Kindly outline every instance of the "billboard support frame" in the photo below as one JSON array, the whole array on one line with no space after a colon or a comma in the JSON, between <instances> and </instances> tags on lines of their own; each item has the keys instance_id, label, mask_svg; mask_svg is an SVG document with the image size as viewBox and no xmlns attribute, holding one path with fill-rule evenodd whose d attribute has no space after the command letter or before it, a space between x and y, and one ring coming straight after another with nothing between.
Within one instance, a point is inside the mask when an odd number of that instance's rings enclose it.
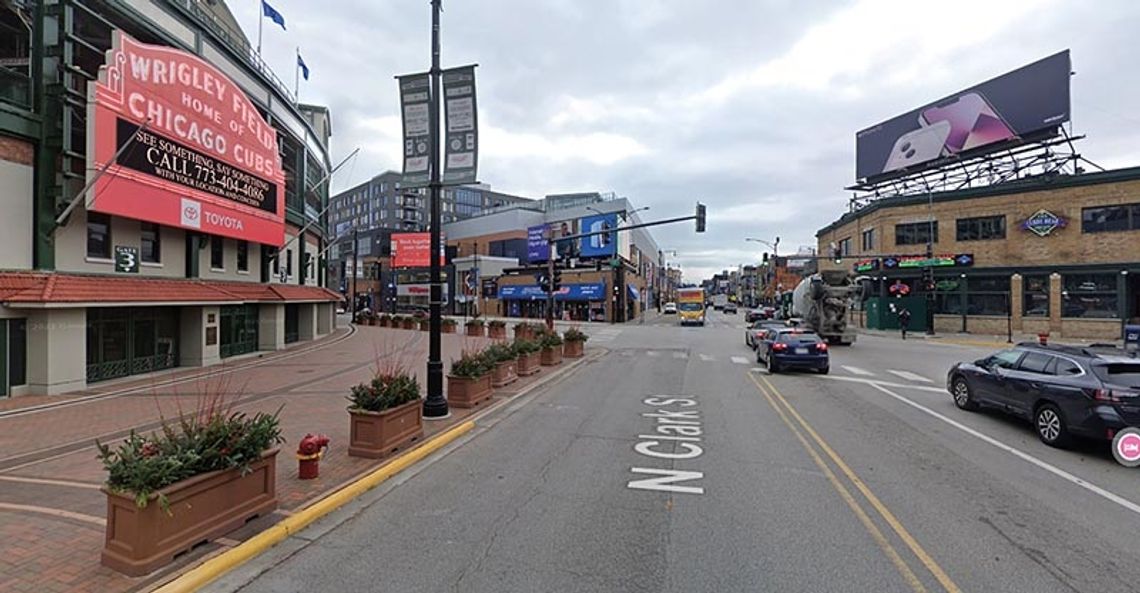
<instances>
[{"instance_id":1,"label":"billboard support frame","mask_svg":"<svg viewBox=\"0 0 1140 593\"><path fill-rule=\"evenodd\" d=\"M986 154L872 182L859 183L843 188L854 193L849 202L849 209L853 212L860 210L881 198L925 195L931 192L946 192L978 187L990 187L1034 177L1062 174L1078 175L1084 172L1081 162L1103 172L1103 167L1087 159L1077 151L1074 142L1084 139L1085 135L1071 136L1062 129L1062 134L1042 141L1022 145L999 152Z\"/></svg>"}]
</instances>

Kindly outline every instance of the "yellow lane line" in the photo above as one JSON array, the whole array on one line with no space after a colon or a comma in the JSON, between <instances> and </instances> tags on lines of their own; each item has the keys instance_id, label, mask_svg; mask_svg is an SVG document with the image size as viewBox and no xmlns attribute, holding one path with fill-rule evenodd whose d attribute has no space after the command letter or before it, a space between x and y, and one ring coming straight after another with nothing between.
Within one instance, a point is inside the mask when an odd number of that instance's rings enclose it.
<instances>
[{"instance_id":1,"label":"yellow lane line","mask_svg":"<svg viewBox=\"0 0 1140 593\"><path fill-rule=\"evenodd\" d=\"M893 564L910 587L917 593L924 593L928 591L918 578L859 504L851 493L840 481L831 469L810 444L799 429L792 422L772 397L760 384L751 373L747 373L760 392L777 412L779 416L800 442L808 453L849 507L856 515L880 548Z\"/></svg>"},{"instance_id":2,"label":"yellow lane line","mask_svg":"<svg viewBox=\"0 0 1140 593\"><path fill-rule=\"evenodd\" d=\"M946 573L867 486L803 418L766 377L762 377L764 383L819 446L847 477L930 572L948 593L961 593L960 589Z\"/></svg>"}]
</instances>

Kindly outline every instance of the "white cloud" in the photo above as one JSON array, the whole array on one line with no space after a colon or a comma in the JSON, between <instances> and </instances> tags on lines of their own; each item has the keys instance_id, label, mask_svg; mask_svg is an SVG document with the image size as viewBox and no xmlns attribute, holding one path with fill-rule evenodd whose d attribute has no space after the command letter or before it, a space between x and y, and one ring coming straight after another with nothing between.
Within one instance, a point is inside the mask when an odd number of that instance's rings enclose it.
<instances>
[{"instance_id":1,"label":"white cloud","mask_svg":"<svg viewBox=\"0 0 1140 593\"><path fill-rule=\"evenodd\" d=\"M617 134L596 132L576 135L545 134L526 132L520 133L482 124L482 155L491 158L502 158L526 161L528 165L543 166L577 160L596 165L608 165L630 158L648 153L649 149L633 138Z\"/></svg>"}]
</instances>

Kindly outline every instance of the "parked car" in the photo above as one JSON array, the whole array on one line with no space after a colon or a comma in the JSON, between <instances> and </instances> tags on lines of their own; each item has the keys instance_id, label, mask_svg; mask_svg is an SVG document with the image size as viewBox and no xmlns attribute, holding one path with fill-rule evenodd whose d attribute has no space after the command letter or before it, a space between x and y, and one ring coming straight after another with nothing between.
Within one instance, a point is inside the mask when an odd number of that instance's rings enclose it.
<instances>
[{"instance_id":1,"label":"parked car","mask_svg":"<svg viewBox=\"0 0 1140 593\"><path fill-rule=\"evenodd\" d=\"M769 320L756 320L751 323L745 331L745 344L751 348L756 349L758 341L768 330L783 329L787 329L787 326L781 322Z\"/></svg>"},{"instance_id":2,"label":"parked car","mask_svg":"<svg viewBox=\"0 0 1140 593\"><path fill-rule=\"evenodd\" d=\"M830 368L829 351L827 344L817 333L796 328L768 329L757 343L757 362L766 364L768 372L774 374L782 370L795 368L815 370L821 374L827 374Z\"/></svg>"},{"instance_id":3,"label":"parked car","mask_svg":"<svg viewBox=\"0 0 1140 593\"><path fill-rule=\"evenodd\" d=\"M737 305L734 303L725 303L722 309L724 313L728 313L735 314L738 312Z\"/></svg>"},{"instance_id":4,"label":"parked car","mask_svg":"<svg viewBox=\"0 0 1140 593\"><path fill-rule=\"evenodd\" d=\"M1112 440L1120 429L1140 425L1140 360L1117 348L1081 347L1023 343L972 362L959 362L948 371L947 388L959 408L972 411L982 407L991 407L1030 421L1040 439L1047 445L1064 448L1075 437Z\"/></svg>"},{"instance_id":5,"label":"parked car","mask_svg":"<svg viewBox=\"0 0 1140 593\"><path fill-rule=\"evenodd\" d=\"M663 314L677 314L677 306L675 302L667 302L663 308Z\"/></svg>"}]
</instances>

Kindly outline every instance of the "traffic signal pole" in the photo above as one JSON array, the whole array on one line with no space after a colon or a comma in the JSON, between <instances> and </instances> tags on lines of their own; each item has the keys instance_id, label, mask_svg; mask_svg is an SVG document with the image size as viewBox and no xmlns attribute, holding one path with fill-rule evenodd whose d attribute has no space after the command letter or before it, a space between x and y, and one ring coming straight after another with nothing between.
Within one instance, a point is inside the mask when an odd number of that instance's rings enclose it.
<instances>
[{"instance_id":1,"label":"traffic signal pole","mask_svg":"<svg viewBox=\"0 0 1140 593\"><path fill-rule=\"evenodd\" d=\"M548 248L546 289L547 295L545 317L547 329L550 333L554 331L554 276L556 249L556 245L553 239L553 229L548 226Z\"/></svg>"}]
</instances>

